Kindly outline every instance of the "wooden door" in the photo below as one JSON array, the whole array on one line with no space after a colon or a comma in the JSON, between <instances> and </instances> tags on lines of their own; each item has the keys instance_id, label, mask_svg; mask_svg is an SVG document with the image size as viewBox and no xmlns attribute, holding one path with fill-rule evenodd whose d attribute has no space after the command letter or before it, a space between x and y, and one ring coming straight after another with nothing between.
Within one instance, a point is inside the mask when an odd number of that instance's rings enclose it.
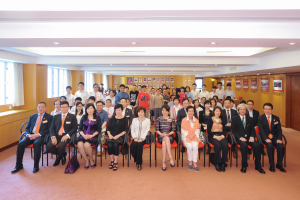
<instances>
[{"instance_id":1,"label":"wooden door","mask_svg":"<svg viewBox=\"0 0 300 200\"><path fill-rule=\"evenodd\" d=\"M300 131L300 75L291 76L291 117L290 115L291 123L291 128L295 129Z\"/></svg>"}]
</instances>

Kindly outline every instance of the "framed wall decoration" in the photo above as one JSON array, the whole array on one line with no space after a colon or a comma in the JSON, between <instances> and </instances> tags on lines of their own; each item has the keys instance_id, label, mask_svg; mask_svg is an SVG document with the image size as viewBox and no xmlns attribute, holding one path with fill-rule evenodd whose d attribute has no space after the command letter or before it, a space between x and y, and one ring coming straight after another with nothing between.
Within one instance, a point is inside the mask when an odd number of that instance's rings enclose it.
<instances>
[{"instance_id":1,"label":"framed wall decoration","mask_svg":"<svg viewBox=\"0 0 300 200\"><path fill-rule=\"evenodd\" d=\"M134 83L138 83L138 77L134 77Z\"/></svg>"},{"instance_id":2,"label":"framed wall decoration","mask_svg":"<svg viewBox=\"0 0 300 200\"><path fill-rule=\"evenodd\" d=\"M227 79L227 81L226 86L228 83L232 84L232 79Z\"/></svg>"},{"instance_id":3,"label":"framed wall decoration","mask_svg":"<svg viewBox=\"0 0 300 200\"><path fill-rule=\"evenodd\" d=\"M257 90L258 86L257 88L257 78L251 78L250 80L251 86L251 90Z\"/></svg>"},{"instance_id":4,"label":"framed wall decoration","mask_svg":"<svg viewBox=\"0 0 300 200\"><path fill-rule=\"evenodd\" d=\"M269 78L261 78L261 91L269 91Z\"/></svg>"},{"instance_id":5,"label":"framed wall decoration","mask_svg":"<svg viewBox=\"0 0 300 200\"><path fill-rule=\"evenodd\" d=\"M174 88L174 84L171 84L171 88Z\"/></svg>"},{"instance_id":6,"label":"framed wall decoration","mask_svg":"<svg viewBox=\"0 0 300 200\"><path fill-rule=\"evenodd\" d=\"M157 80L156 80L158 84L160 81L160 77L157 77Z\"/></svg>"},{"instance_id":7,"label":"framed wall decoration","mask_svg":"<svg viewBox=\"0 0 300 200\"><path fill-rule=\"evenodd\" d=\"M152 82L151 81L151 77L148 77L148 83Z\"/></svg>"},{"instance_id":8,"label":"framed wall decoration","mask_svg":"<svg viewBox=\"0 0 300 200\"><path fill-rule=\"evenodd\" d=\"M169 83L169 77L166 77L166 83Z\"/></svg>"},{"instance_id":9,"label":"framed wall decoration","mask_svg":"<svg viewBox=\"0 0 300 200\"><path fill-rule=\"evenodd\" d=\"M156 84L156 88L159 88L159 84Z\"/></svg>"},{"instance_id":10,"label":"framed wall decoration","mask_svg":"<svg viewBox=\"0 0 300 200\"><path fill-rule=\"evenodd\" d=\"M162 83L166 82L165 81L165 77L162 77L161 80Z\"/></svg>"},{"instance_id":11,"label":"framed wall decoration","mask_svg":"<svg viewBox=\"0 0 300 200\"><path fill-rule=\"evenodd\" d=\"M139 77L139 83L142 83L142 77Z\"/></svg>"},{"instance_id":12,"label":"framed wall decoration","mask_svg":"<svg viewBox=\"0 0 300 200\"><path fill-rule=\"evenodd\" d=\"M167 84L167 87L170 88L170 84Z\"/></svg>"},{"instance_id":13,"label":"framed wall decoration","mask_svg":"<svg viewBox=\"0 0 300 200\"><path fill-rule=\"evenodd\" d=\"M152 82L155 83L156 81L156 77L152 77Z\"/></svg>"},{"instance_id":14,"label":"framed wall decoration","mask_svg":"<svg viewBox=\"0 0 300 200\"><path fill-rule=\"evenodd\" d=\"M241 79L236 79L236 89L241 89Z\"/></svg>"},{"instance_id":15,"label":"framed wall decoration","mask_svg":"<svg viewBox=\"0 0 300 200\"><path fill-rule=\"evenodd\" d=\"M127 85L132 85L133 83L133 77L127 77Z\"/></svg>"},{"instance_id":16,"label":"framed wall decoration","mask_svg":"<svg viewBox=\"0 0 300 200\"><path fill-rule=\"evenodd\" d=\"M243 79L243 89L248 89L248 79Z\"/></svg>"},{"instance_id":17,"label":"framed wall decoration","mask_svg":"<svg viewBox=\"0 0 300 200\"><path fill-rule=\"evenodd\" d=\"M148 84L143 84L147 87L145 88L148 88Z\"/></svg>"},{"instance_id":18,"label":"framed wall decoration","mask_svg":"<svg viewBox=\"0 0 300 200\"><path fill-rule=\"evenodd\" d=\"M143 83L147 83L147 77L143 77Z\"/></svg>"},{"instance_id":19,"label":"framed wall decoration","mask_svg":"<svg viewBox=\"0 0 300 200\"><path fill-rule=\"evenodd\" d=\"M283 79L281 78L273 78L273 91L283 92Z\"/></svg>"},{"instance_id":20,"label":"framed wall decoration","mask_svg":"<svg viewBox=\"0 0 300 200\"><path fill-rule=\"evenodd\" d=\"M155 85L154 83L152 87L155 89Z\"/></svg>"},{"instance_id":21,"label":"framed wall decoration","mask_svg":"<svg viewBox=\"0 0 300 200\"><path fill-rule=\"evenodd\" d=\"M171 77L170 80L171 83L174 83L174 77Z\"/></svg>"}]
</instances>

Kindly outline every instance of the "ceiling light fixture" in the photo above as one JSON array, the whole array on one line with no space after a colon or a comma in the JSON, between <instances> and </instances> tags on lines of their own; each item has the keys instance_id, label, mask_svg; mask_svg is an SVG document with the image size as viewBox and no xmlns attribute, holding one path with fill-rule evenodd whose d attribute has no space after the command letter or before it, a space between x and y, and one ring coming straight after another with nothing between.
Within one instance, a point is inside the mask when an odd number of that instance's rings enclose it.
<instances>
[{"instance_id":1,"label":"ceiling light fixture","mask_svg":"<svg viewBox=\"0 0 300 200\"><path fill-rule=\"evenodd\" d=\"M269 73L268 73L269 75L271 74Z\"/></svg>"},{"instance_id":2,"label":"ceiling light fixture","mask_svg":"<svg viewBox=\"0 0 300 200\"><path fill-rule=\"evenodd\" d=\"M289 45L295 45L297 43L289 43Z\"/></svg>"},{"instance_id":3,"label":"ceiling light fixture","mask_svg":"<svg viewBox=\"0 0 300 200\"><path fill-rule=\"evenodd\" d=\"M211 42L212 45L215 45L217 43L215 42Z\"/></svg>"},{"instance_id":4,"label":"ceiling light fixture","mask_svg":"<svg viewBox=\"0 0 300 200\"><path fill-rule=\"evenodd\" d=\"M242 76L242 75L241 74L241 76Z\"/></svg>"},{"instance_id":5,"label":"ceiling light fixture","mask_svg":"<svg viewBox=\"0 0 300 200\"><path fill-rule=\"evenodd\" d=\"M130 43L134 45L139 43L135 42L132 42L133 43Z\"/></svg>"},{"instance_id":6,"label":"ceiling light fixture","mask_svg":"<svg viewBox=\"0 0 300 200\"><path fill-rule=\"evenodd\" d=\"M258 73L257 75L259 75Z\"/></svg>"},{"instance_id":7,"label":"ceiling light fixture","mask_svg":"<svg viewBox=\"0 0 300 200\"><path fill-rule=\"evenodd\" d=\"M61 43L57 42L54 42L55 45L59 45Z\"/></svg>"}]
</instances>

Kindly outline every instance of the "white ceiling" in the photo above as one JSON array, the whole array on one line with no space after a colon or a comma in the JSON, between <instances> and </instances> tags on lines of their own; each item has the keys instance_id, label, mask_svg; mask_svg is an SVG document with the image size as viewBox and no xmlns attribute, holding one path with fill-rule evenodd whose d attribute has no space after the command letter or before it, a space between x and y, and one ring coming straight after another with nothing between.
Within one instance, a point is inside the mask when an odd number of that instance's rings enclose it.
<instances>
[{"instance_id":1,"label":"white ceiling","mask_svg":"<svg viewBox=\"0 0 300 200\"><path fill-rule=\"evenodd\" d=\"M154 0L149 2L133 1L95 1L87 0L78 4L74 1L65 0L45 2L31 0L25 1L13 1L7 2L0 7L0 49L0 60L8 60L26 63L35 63L61 67L76 70L84 70L98 73L113 74L159 74L163 73L176 75L189 74L216 77L263 73L270 71L280 73L295 71L300 71L300 38L300 4L287 0L283 2L275 1L259 1L255 0L248 4L236 0L206 2L192 1L158 1ZM297 43L290 46L289 43ZM133 45L132 41L138 43Z\"/></svg>"}]
</instances>

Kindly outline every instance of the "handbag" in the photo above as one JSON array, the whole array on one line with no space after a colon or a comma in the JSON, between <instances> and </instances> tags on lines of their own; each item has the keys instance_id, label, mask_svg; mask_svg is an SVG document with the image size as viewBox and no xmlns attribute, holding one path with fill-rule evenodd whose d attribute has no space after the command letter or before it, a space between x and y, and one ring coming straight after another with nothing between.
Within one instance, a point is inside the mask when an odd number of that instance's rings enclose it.
<instances>
[{"instance_id":1,"label":"handbag","mask_svg":"<svg viewBox=\"0 0 300 200\"><path fill-rule=\"evenodd\" d=\"M76 171L80 166L79 162L78 161L77 156L73 155L71 159L69 161L66 168L64 173L67 174L74 174Z\"/></svg>"},{"instance_id":2,"label":"handbag","mask_svg":"<svg viewBox=\"0 0 300 200\"><path fill-rule=\"evenodd\" d=\"M101 144L106 144L106 140L110 137L107 135L103 134L101 137Z\"/></svg>"},{"instance_id":3,"label":"handbag","mask_svg":"<svg viewBox=\"0 0 300 200\"><path fill-rule=\"evenodd\" d=\"M151 144L151 135L147 135L145 139L145 144Z\"/></svg>"}]
</instances>

